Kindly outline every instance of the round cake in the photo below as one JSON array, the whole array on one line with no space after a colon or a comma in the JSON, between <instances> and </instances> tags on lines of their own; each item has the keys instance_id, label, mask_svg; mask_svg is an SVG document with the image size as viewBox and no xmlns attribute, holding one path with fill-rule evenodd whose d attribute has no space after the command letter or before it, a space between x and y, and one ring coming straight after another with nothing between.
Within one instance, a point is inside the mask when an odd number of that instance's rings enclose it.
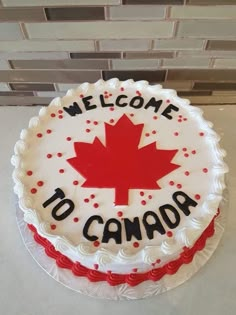
<instances>
[{"instance_id":1,"label":"round cake","mask_svg":"<svg viewBox=\"0 0 236 315\"><path fill-rule=\"evenodd\" d=\"M24 213L24 220L32 232L36 241L45 247L45 253L54 259L59 267L70 269L75 276L86 277L92 281L106 281L111 285L126 284L133 286L147 280L158 281L167 274L175 274L183 264L190 264L196 253L203 249L207 240L214 232L214 221L220 210L219 208L225 186L224 178L227 168L223 161L224 152L219 147L219 137L212 129L212 124L203 119L201 110L189 105L189 101L179 98L174 90L162 89L161 85L150 85L145 81L138 81L112 79L108 81L100 80L93 84L86 83L79 85L76 90L69 90L64 98L55 98L48 107L41 108L38 117L31 118L28 128L22 130L20 139L16 144L12 163L15 167L13 177L20 207Z\"/></svg>"}]
</instances>

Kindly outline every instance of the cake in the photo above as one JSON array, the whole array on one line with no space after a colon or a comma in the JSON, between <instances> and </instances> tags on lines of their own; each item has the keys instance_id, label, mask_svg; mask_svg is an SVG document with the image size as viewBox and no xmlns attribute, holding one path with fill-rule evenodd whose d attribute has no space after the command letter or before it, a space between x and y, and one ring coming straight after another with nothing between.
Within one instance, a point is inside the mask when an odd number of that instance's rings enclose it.
<instances>
[{"instance_id":1,"label":"cake","mask_svg":"<svg viewBox=\"0 0 236 315\"><path fill-rule=\"evenodd\" d=\"M86 83L79 85L77 89L68 91L65 97L54 99L49 106L40 109L38 117L31 118L28 128L21 131L20 140L16 143L12 163L15 168L13 174L15 192L18 196L20 209L24 212L24 220L34 236L35 241L45 247L45 254L51 257L60 268L69 268L76 278L86 277L91 281L104 281L113 286L126 283L132 287L147 280L158 281L166 275L174 275L183 264L191 264L195 254L203 249L207 241L214 233L214 222L218 214L223 191L225 187L224 178L227 168L223 161L224 153L219 146L219 138L212 128L212 124L203 119L201 110L193 106L189 105L189 101L179 98L174 90L162 89L161 85L150 85L145 81L137 81L112 79L108 81L100 80L93 84Z\"/></svg>"}]
</instances>

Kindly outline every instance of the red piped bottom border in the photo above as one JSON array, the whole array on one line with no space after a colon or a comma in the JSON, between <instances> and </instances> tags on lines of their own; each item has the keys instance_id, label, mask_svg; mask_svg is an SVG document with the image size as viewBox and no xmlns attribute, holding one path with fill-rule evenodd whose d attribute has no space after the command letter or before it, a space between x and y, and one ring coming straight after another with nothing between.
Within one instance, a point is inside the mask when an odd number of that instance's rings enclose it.
<instances>
[{"instance_id":1,"label":"red piped bottom border","mask_svg":"<svg viewBox=\"0 0 236 315\"><path fill-rule=\"evenodd\" d=\"M219 209L217 213L214 217L211 222L208 226L204 231L200 237L191 248L184 248L178 259L171 261L167 263L161 267L152 269L152 270L142 273L119 274L110 272L106 273L101 272L97 270L90 269L82 265L78 262L74 262L64 255L55 249L55 247L45 238L39 235L36 229L33 225L28 224L29 229L33 232L33 236L36 242L42 246L43 246L47 255L55 260L58 267L63 268L70 269L75 276L82 277L86 277L92 282L105 281L112 286L123 284L127 284L131 286L135 286L147 280L156 281L160 280L163 276L167 274L171 275L175 274L182 265L191 263L193 259L196 252L201 251L205 247L206 241L209 237L213 236L214 232L214 223L215 219L219 214Z\"/></svg>"}]
</instances>

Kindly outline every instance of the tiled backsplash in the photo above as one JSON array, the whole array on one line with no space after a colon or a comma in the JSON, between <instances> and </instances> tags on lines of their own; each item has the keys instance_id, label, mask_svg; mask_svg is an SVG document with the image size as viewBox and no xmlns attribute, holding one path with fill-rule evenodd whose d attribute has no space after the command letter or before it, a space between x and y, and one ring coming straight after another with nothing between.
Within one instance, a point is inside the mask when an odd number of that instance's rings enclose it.
<instances>
[{"instance_id":1,"label":"tiled backsplash","mask_svg":"<svg viewBox=\"0 0 236 315\"><path fill-rule=\"evenodd\" d=\"M189 98L196 104L211 103L235 103L236 99L236 0L46 0L0 0L0 105L23 105L48 104L53 97L62 96L66 90L86 81L93 82L101 78L106 79L117 77L122 80L132 78L136 80L147 80L153 83L161 83L164 87L176 89L181 96Z\"/></svg>"}]
</instances>

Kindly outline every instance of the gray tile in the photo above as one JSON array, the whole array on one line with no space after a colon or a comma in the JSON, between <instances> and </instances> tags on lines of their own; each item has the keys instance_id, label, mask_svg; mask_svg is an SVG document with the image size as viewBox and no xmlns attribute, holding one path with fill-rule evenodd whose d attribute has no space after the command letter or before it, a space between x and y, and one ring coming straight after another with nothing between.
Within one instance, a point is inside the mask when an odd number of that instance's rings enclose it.
<instances>
[{"instance_id":1,"label":"gray tile","mask_svg":"<svg viewBox=\"0 0 236 315\"><path fill-rule=\"evenodd\" d=\"M53 98L66 96L64 95L67 93L63 92L51 92L45 91L47 92L41 91L37 92L35 92L36 96L41 97L48 97Z\"/></svg>"},{"instance_id":2,"label":"gray tile","mask_svg":"<svg viewBox=\"0 0 236 315\"><path fill-rule=\"evenodd\" d=\"M43 10L43 8L31 8L25 7L27 8L1 8L0 13L0 21L44 21L46 20L45 17Z\"/></svg>"},{"instance_id":3,"label":"gray tile","mask_svg":"<svg viewBox=\"0 0 236 315\"><path fill-rule=\"evenodd\" d=\"M10 60L13 69L73 69L71 70L78 69L108 69L108 60L85 60L87 59L80 60L76 59L70 60L72 59L68 60Z\"/></svg>"},{"instance_id":4,"label":"gray tile","mask_svg":"<svg viewBox=\"0 0 236 315\"><path fill-rule=\"evenodd\" d=\"M236 41L230 40L208 40L206 48L208 50L227 50L232 51L236 50Z\"/></svg>"},{"instance_id":5,"label":"gray tile","mask_svg":"<svg viewBox=\"0 0 236 315\"><path fill-rule=\"evenodd\" d=\"M96 81L102 77L100 71L86 71L56 70L54 71L48 70L3 70L0 73L0 81L5 82L28 82L59 83L69 83L84 82L89 81L87 82L92 82Z\"/></svg>"},{"instance_id":6,"label":"gray tile","mask_svg":"<svg viewBox=\"0 0 236 315\"><path fill-rule=\"evenodd\" d=\"M54 85L52 84L34 83L10 83L10 86L12 90L19 91L55 91Z\"/></svg>"},{"instance_id":7,"label":"gray tile","mask_svg":"<svg viewBox=\"0 0 236 315\"><path fill-rule=\"evenodd\" d=\"M0 70L3 70L10 69L9 63L5 60L1 60L0 58Z\"/></svg>"},{"instance_id":8,"label":"gray tile","mask_svg":"<svg viewBox=\"0 0 236 315\"><path fill-rule=\"evenodd\" d=\"M156 52L151 51L149 52L125 52L123 53L123 57L126 59L154 59L169 58L173 58L174 56L174 52L164 52L166 51Z\"/></svg>"},{"instance_id":9,"label":"gray tile","mask_svg":"<svg viewBox=\"0 0 236 315\"><path fill-rule=\"evenodd\" d=\"M37 59L44 60L55 60L60 59L58 60L64 59L68 59L69 57L68 53L64 52L0 52L0 59L15 60L33 60ZM1 47L0 49L1 51Z\"/></svg>"},{"instance_id":10,"label":"gray tile","mask_svg":"<svg viewBox=\"0 0 236 315\"><path fill-rule=\"evenodd\" d=\"M127 5L125 6L111 6L109 10L109 16L111 20L143 20L164 19L166 14L166 7L162 6L146 5L132 6L134 5Z\"/></svg>"},{"instance_id":11,"label":"gray tile","mask_svg":"<svg viewBox=\"0 0 236 315\"><path fill-rule=\"evenodd\" d=\"M167 38L172 36L174 31L174 22L164 21L142 21L142 24L138 21L90 21L92 22L86 21L82 22L69 22L65 23L61 22L46 23L25 23L25 27L28 33L28 36L32 39L73 39L77 38L82 39L117 39L150 38Z\"/></svg>"},{"instance_id":12,"label":"gray tile","mask_svg":"<svg viewBox=\"0 0 236 315\"><path fill-rule=\"evenodd\" d=\"M23 92L25 91L20 92L16 91L18 92L14 91L7 91L5 92L0 92L0 96L20 96L18 97L25 96L34 96L34 93L32 92Z\"/></svg>"},{"instance_id":13,"label":"gray tile","mask_svg":"<svg viewBox=\"0 0 236 315\"><path fill-rule=\"evenodd\" d=\"M200 70L192 69L185 70L187 69L180 69L178 70L170 70L168 71L167 80L178 80L209 81L214 81L212 82L219 81L236 81L236 70L228 70L204 69Z\"/></svg>"},{"instance_id":14,"label":"gray tile","mask_svg":"<svg viewBox=\"0 0 236 315\"><path fill-rule=\"evenodd\" d=\"M99 47L101 51L141 51L150 50L151 48L151 40L149 39L134 39L126 40L128 39L120 40L108 40L104 39L106 40L100 40L99 43Z\"/></svg>"},{"instance_id":15,"label":"gray tile","mask_svg":"<svg viewBox=\"0 0 236 315\"><path fill-rule=\"evenodd\" d=\"M56 84L57 90L60 91L65 92L69 90L70 89L74 89L78 88L79 84L80 83L84 83L82 82L78 82L75 84L68 84L64 83L66 84L60 83Z\"/></svg>"},{"instance_id":16,"label":"gray tile","mask_svg":"<svg viewBox=\"0 0 236 315\"><path fill-rule=\"evenodd\" d=\"M188 57L186 58L193 57L209 57L214 58L212 57L221 58L234 58L235 56L235 51L228 51L214 50L216 51L211 50L195 51L185 50L183 51L178 51L177 54L179 56Z\"/></svg>"},{"instance_id":17,"label":"gray tile","mask_svg":"<svg viewBox=\"0 0 236 315\"><path fill-rule=\"evenodd\" d=\"M117 70L136 69L158 69L160 61L155 59L119 59L115 60L112 60L112 69Z\"/></svg>"},{"instance_id":18,"label":"gray tile","mask_svg":"<svg viewBox=\"0 0 236 315\"><path fill-rule=\"evenodd\" d=\"M195 82L193 88L195 90L213 90L218 91L222 90L229 91L236 91L236 82L216 82Z\"/></svg>"},{"instance_id":19,"label":"gray tile","mask_svg":"<svg viewBox=\"0 0 236 315\"><path fill-rule=\"evenodd\" d=\"M213 63L213 68L229 69L236 68L236 59L215 59Z\"/></svg>"},{"instance_id":20,"label":"gray tile","mask_svg":"<svg viewBox=\"0 0 236 315\"><path fill-rule=\"evenodd\" d=\"M178 95L181 97L196 96L208 96L212 95L212 91L180 91L179 90Z\"/></svg>"},{"instance_id":21,"label":"gray tile","mask_svg":"<svg viewBox=\"0 0 236 315\"><path fill-rule=\"evenodd\" d=\"M184 4L184 0L123 0L123 4Z\"/></svg>"},{"instance_id":22,"label":"gray tile","mask_svg":"<svg viewBox=\"0 0 236 315\"><path fill-rule=\"evenodd\" d=\"M131 79L131 78L136 81L137 80L146 80L150 82L163 82L165 79L166 72L165 70L147 71L140 71L131 70L127 71L103 71L103 79L106 80L113 78L117 78L121 80L124 80Z\"/></svg>"},{"instance_id":23,"label":"gray tile","mask_svg":"<svg viewBox=\"0 0 236 315\"><path fill-rule=\"evenodd\" d=\"M121 53L119 52L93 52L95 53L88 52L82 53L78 53L74 52L76 53L70 53L70 57L73 59L117 59L121 58Z\"/></svg>"},{"instance_id":24,"label":"gray tile","mask_svg":"<svg viewBox=\"0 0 236 315\"><path fill-rule=\"evenodd\" d=\"M199 4L204 5L208 4L206 5L224 5L235 4L235 0L206 0L208 1L204 0L186 0L186 4L194 4L198 5Z\"/></svg>"},{"instance_id":25,"label":"gray tile","mask_svg":"<svg viewBox=\"0 0 236 315\"><path fill-rule=\"evenodd\" d=\"M162 67L165 68L206 68L209 66L210 60L209 58L197 57L177 57L179 58L167 59L163 60Z\"/></svg>"},{"instance_id":26,"label":"gray tile","mask_svg":"<svg viewBox=\"0 0 236 315\"><path fill-rule=\"evenodd\" d=\"M19 24L17 23L13 23L5 22L0 24L0 40L19 40L24 38L24 37Z\"/></svg>"},{"instance_id":27,"label":"gray tile","mask_svg":"<svg viewBox=\"0 0 236 315\"><path fill-rule=\"evenodd\" d=\"M52 98L35 97L29 96L25 97L27 96L0 96L0 105L5 106L30 106L39 105L44 106L42 105L47 105L51 102Z\"/></svg>"},{"instance_id":28,"label":"gray tile","mask_svg":"<svg viewBox=\"0 0 236 315\"><path fill-rule=\"evenodd\" d=\"M5 83L0 83L0 91L10 91L10 90L7 84Z\"/></svg>"},{"instance_id":29,"label":"gray tile","mask_svg":"<svg viewBox=\"0 0 236 315\"><path fill-rule=\"evenodd\" d=\"M152 49L161 50L198 50L203 49L204 44L205 42L204 40L196 39L169 39L161 40L157 39L155 40L154 41L154 48Z\"/></svg>"},{"instance_id":30,"label":"gray tile","mask_svg":"<svg viewBox=\"0 0 236 315\"><path fill-rule=\"evenodd\" d=\"M1 0L5 7L6 6L20 7L31 6L52 6L56 7L57 6L82 5L119 5L121 2L121 0L19 0Z\"/></svg>"},{"instance_id":31,"label":"gray tile","mask_svg":"<svg viewBox=\"0 0 236 315\"><path fill-rule=\"evenodd\" d=\"M178 26L177 36L182 37L200 37L204 38L231 37L235 37L236 21L236 20L197 20L183 21L183 20L179 22L179 28Z\"/></svg>"},{"instance_id":32,"label":"gray tile","mask_svg":"<svg viewBox=\"0 0 236 315\"><path fill-rule=\"evenodd\" d=\"M1 45L0 50L3 52L45 52L57 52L55 53L66 51L94 51L95 49L94 41L90 40L53 40L47 41L33 40L23 40L11 41L7 40L5 41L1 41Z\"/></svg>"},{"instance_id":33,"label":"gray tile","mask_svg":"<svg viewBox=\"0 0 236 315\"><path fill-rule=\"evenodd\" d=\"M225 6L175 6L171 7L170 16L170 18L177 19L221 19L223 18L228 19L235 18L236 16L236 7L234 7L223 5Z\"/></svg>"},{"instance_id":34,"label":"gray tile","mask_svg":"<svg viewBox=\"0 0 236 315\"><path fill-rule=\"evenodd\" d=\"M55 21L80 20L103 20L105 19L104 12L104 7L59 7L55 8L45 8L45 13L48 21Z\"/></svg>"},{"instance_id":35,"label":"gray tile","mask_svg":"<svg viewBox=\"0 0 236 315\"><path fill-rule=\"evenodd\" d=\"M166 81L162 83L163 88L170 89L174 89L180 91L187 91L192 89L192 87L193 83L190 81Z\"/></svg>"}]
</instances>

